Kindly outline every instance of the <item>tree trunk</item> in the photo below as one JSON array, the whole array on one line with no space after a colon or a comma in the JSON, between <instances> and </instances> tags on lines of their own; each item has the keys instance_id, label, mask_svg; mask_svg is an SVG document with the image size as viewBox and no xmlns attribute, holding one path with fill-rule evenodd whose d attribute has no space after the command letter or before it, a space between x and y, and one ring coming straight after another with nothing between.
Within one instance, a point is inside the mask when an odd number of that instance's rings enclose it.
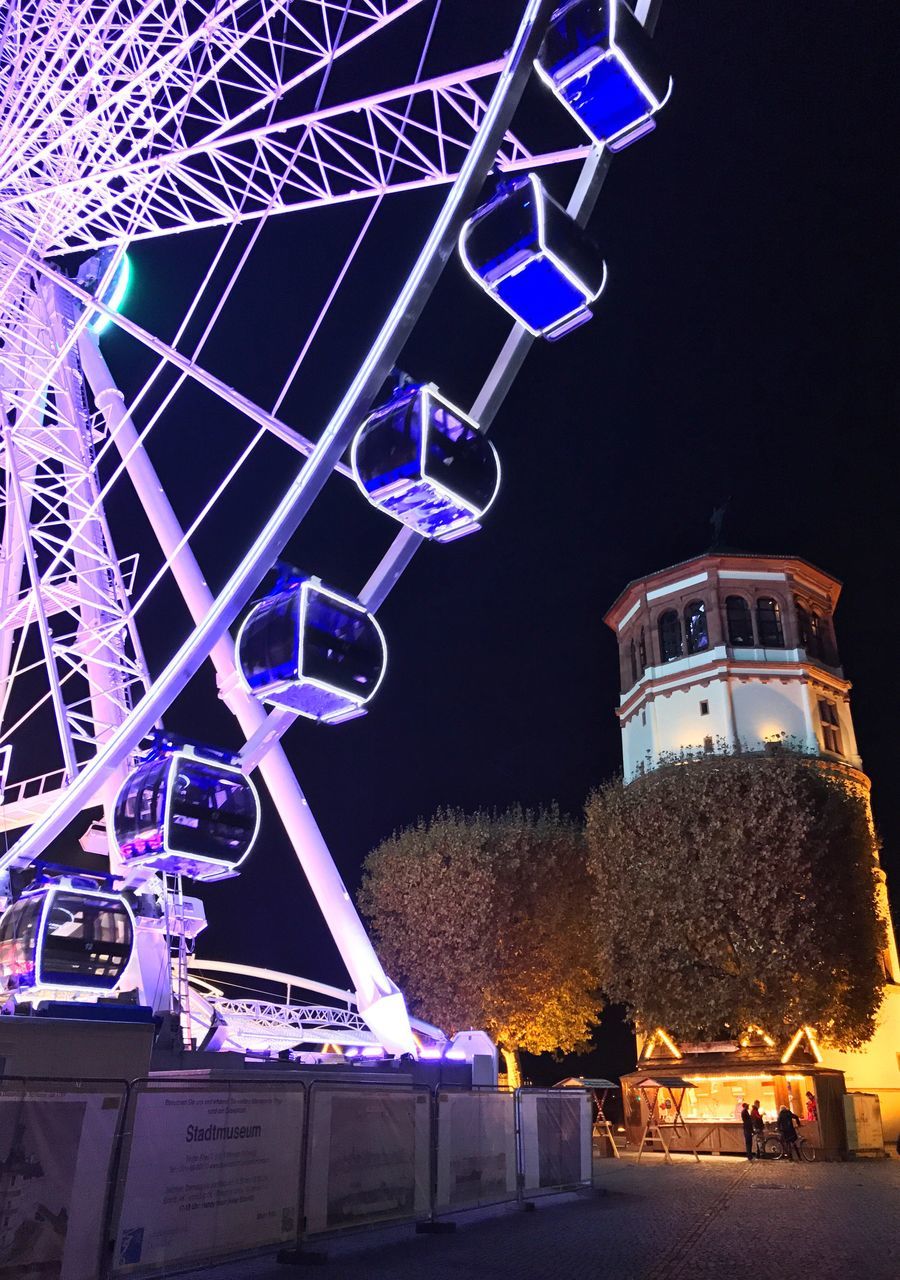
<instances>
[{"instance_id":1,"label":"tree trunk","mask_svg":"<svg viewBox=\"0 0 900 1280\"><path fill-rule=\"evenodd\" d=\"M507 1088L513 1090L521 1086L521 1076L518 1058L518 1051L514 1048L510 1049L500 1046L500 1051L503 1057L506 1070L507 1080Z\"/></svg>"}]
</instances>

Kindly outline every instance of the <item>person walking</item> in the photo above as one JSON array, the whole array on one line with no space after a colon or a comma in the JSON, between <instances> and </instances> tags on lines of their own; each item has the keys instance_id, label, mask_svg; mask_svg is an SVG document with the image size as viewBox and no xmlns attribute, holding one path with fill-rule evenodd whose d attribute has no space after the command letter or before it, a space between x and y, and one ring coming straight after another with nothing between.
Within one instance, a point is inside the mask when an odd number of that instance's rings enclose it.
<instances>
[{"instance_id":1,"label":"person walking","mask_svg":"<svg viewBox=\"0 0 900 1280\"><path fill-rule=\"evenodd\" d=\"M748 1103L744 1101L741 1105L740 1117L743 1129L746 1152L748 1160L753 1160L754 1156L753 1149L753 1124Z\"/></svg>"},{"instance_id":2,"label":"person walking","mask_svg":"<svg viewBox=\"0 0 900 1280\"><path fill-rule=\"evenodd\" d=\"M777 1120L777 1126L785 1149L786 1157L792 1161L795 1157L799 1162L801 1158L797 1143L798 1134L797 1127L800 1122L799 1117L789 1109L786 1104L779 1109Z\"/></svg>"}]
</instances>

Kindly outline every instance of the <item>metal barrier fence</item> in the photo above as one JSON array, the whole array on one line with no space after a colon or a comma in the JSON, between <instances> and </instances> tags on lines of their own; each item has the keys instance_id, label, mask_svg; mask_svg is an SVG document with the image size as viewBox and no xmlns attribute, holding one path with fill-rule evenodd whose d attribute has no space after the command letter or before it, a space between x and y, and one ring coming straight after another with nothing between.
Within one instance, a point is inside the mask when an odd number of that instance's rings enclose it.
<instances>
[{"instance_id":1,"label":"metal barrier fence","mask_svg":"<svg viewBox=\"0 0 900 1280\"><path fill-rule=\"evenodd\" d=\"M92 1081L24 1079L0 1077L0 1273L5 1277L57 1276L64 1280L95 1280L104 1270L106 1212L128 1090L126 1081Z\"/></svg>"},{"instance_id":2,"label":"metal barrier fence","mask_svg":"<svg viewBox=\"0 0 900 1280\"><path fill-rule=\"evenodd\" d=\"M302 1081L255 1082L245 1080L137 1081L130 1092L111 1214L112 1257L109 1274L114 1277L153 1275L166 1270L224 1261L296 1243L300 1227L301 1154L305 1124L306 1089Z\"/></svg>"},{"instance_id":3,"label":"metal barrier fence","mask_svg":"<svg viewBox=\"0 0 900 1280\"><path fill-rule=\"evenodd\" d=\"M311 1086L304 1188L304 1235L309 1236L377 1223L418 1221L428 1217L431 1201L430 1156L432 1127L430 1090L399 1085L354 1085L317 1081Z\"/></svg>"},{"instance_id":4,"label":"metal barrier fence","mask_svg":"<svg viewBox=\"0 0 900 1280\"><path fill-rule=\"evenodd\" d=\"M517 1098L512 1092L479 1088L470 1092L439 1090L436 1095L434 1152L435 1156L433 1213L442 1214L516 1200L519 1194L516 1135Z\"/></svg>"},{"instance_id":5,"label":"metal barrier fence","mask_svg":"<svg viewBox=\"0 0 900 1280\"><path fill-rule=\"evenodd\" d=\"M591 1139L592 1119L590 1095L586 1091L568 1088L544 1090L522 1088L517 1091L519 1162L522 1190L525 1196L549 1194L590 1184L592 1176L592 1148Z\"/></svg>"},{"instance_id":6,"label":"metal barrier fence","mask_svg":"<svg viewBox=\"0 0 900 1280\"><path fill-rule=\"evenodd\" d=\"M0 1079L0 1275L15 1280L46 1274L65 1280L146 1278L299 1246L304 1241L373 1224L410 1222L590 1184L590 1099L582 1090L432 1090L400 1084L241 1078L108 1081Z\"/></svg>"}]
</instances>

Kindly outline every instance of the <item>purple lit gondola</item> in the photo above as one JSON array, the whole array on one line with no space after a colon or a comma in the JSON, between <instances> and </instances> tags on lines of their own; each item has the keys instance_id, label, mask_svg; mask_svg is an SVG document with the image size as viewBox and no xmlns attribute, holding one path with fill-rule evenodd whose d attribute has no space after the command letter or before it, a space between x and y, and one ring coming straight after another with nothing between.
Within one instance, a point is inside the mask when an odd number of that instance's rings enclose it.
<instances>
[{"instance_id":1,"label":"purple lit gondola","mask_svg":"<svg viewBox=\"0 0 900 1280\"><path fill-rule=\"evenodd\" d=\"M361 714L379 687L386 669L386 648L384 635L374 616L359 601L336 591L313 578L296 578L253 606L240 628L236 644L237 667L248 689L263 702L291 710L302 716L332 724Z\"/></svg>"},{"instance_id":2,"label":"purple lit gondola","mask_svg":"<svg viewBox=\"0 0 900 1280\"><path fill-rule=\"evenodd\" d=\"M199 881L223 879L233 875L254 845L260 822L260 805L254 785L239 767L190 747L155 754L138 765L129 775L120 790L115 803L113 825L120 854L127 864L137 864L159 871L182 874Z\"/></svg>"},{"instance_id":3,"label":"purple lit gondola","mask_svg":"<svg viewBox=\"0 0 900 1280\"><path fill-rule=\"evenodd\" d=\"M115 990L131 958L134 939L134 920L130 908L122 895L99 889L86 878L38 883L7 908L0 920L0 987L22 1000L60 991L99 994Z\"/></svg>"},{"instance_id":4,"label":"purple lit gondola","mask_svg":"<svg viewBox=\"0 0 900 1280\"><path fill-rule=\"evenodd\" d=\"M445 399L433 384L415 384L400 388L388 403L375 410L361 427L353 443L351 461L358 486L374 506L431 540L447 542L477 531L499 488L500 471L496 452L472 419Z\"/></svg>"},{"instance_id":5,"label":"purple lit gondola","mask_svg":"<svg viewBox=\"0 0 900 1280\"><path fill-rule=\"evenodd\" d=\"M613 152L624 148L655 128L655 116L671 93L671 79L657 70L650 38L630 8L621 0L571 0L552 15L547 35L535 63L538 73L597 145L606 144Z\"/></svg>"}]
</instances>

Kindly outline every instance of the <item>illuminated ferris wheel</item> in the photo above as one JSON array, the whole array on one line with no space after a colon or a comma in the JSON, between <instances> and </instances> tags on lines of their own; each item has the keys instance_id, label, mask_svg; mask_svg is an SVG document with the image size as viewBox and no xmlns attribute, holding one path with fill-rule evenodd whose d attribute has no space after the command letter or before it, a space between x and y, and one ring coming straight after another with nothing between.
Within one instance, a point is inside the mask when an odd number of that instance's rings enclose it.
<instances>
[{"instance_id":1,"label":"illuminated ferris wheel","mask_svg":"<svg viewBox=\"0 0 900 1280\"><path fill-rule=\"evenodd\" d=\"M0 396L3 406L0 585L0 827L0 1003L109 999L125 991L155 1009L193 1010L195 1041L264 1052L315 1040L412 1052L437 1029L410 1025L402 995L382 969L280 743L298 717L333 726L364 713L385 676L386 640L376 613L423 540L448 541L476 533L498 490L499 457L485 435L532 341L558 338L587 319L606 282L606 266L583 232L612 154L650 130L671 86L655 67L648 39L659 0L573 0L555 12L548 0L528 0L506 54L475 67L423 76L441 0L92 0L9 0L0 44ZM205 921L202 905L182 887L236 875L260 828L256 774L270 794L351 977L353 1009L292 1003L288 974L286 994L265 1002L234 999L207 977L187 988L186 954ZM217 375L211 352L273 220L289 214L296 227L342 205L360 209L358 225L268 402L241 390L245 369ZM283 409L387 198L444 186L443 205L384 319L326 422L292 424ZM432 381L383 389L454 247L475 283L513 318L513 328L474 404L461 409ZM261 584L332 476L403 528L356 596L284 565L268 596ZM131 262L172 236L194 237L197 278L172 333L128 317ZM185 734L172 705L208 663L244 745L229 753ZM208 472L192 472L188 512L153 459L176 456L186 423L210 447L218 414L240 429L230 457L211 447ZM518 130L518 104L534 71L546 85L544 103L571 131L565 148L531 149ZM417 69L408 83L349 98L332 84L368 85L387 45L397 49L410 23ZM208 528L255 509L255 536L233 563L200 562ZM84 849L108 857L109 876L47 866L47 849L80 817ZM260 449L276 447L287 484L273 497L252 481ZM540 175L566 161L582 166L567 208L553 200ZM149 660L141 636L164 614L170 650ZM319 995L346 995L307 982Z\"/></svg>"}]
</instances>

